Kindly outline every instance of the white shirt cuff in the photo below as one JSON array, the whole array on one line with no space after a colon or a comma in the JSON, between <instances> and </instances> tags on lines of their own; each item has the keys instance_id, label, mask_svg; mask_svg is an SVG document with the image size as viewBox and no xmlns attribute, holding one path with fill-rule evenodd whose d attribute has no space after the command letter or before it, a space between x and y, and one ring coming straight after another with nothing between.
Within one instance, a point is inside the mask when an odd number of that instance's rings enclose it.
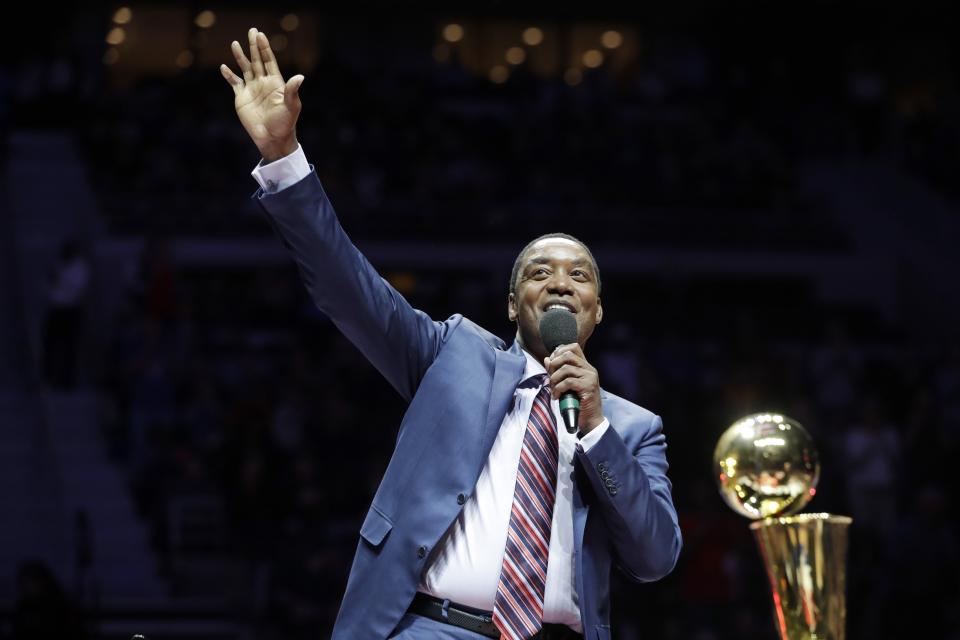
<instances>
[{"instance_id":1,"label":"white shirt cuff","mask_svg":"<svg viewBox=\"0 0 960 640\"><path fill-rule=\"evenodd\" d=\"M265 193L276 193L298 182L310 174L311 170L301 146L299 143L297 149L289 155L264 165L262 160L253 170L251 175L259 184Z\"/></svg>"},{"instance_id":2,"label":"white shirt cuff","mask_svg":"<svg viewBox=\"0 0 960 640\"><path fill-rule=\"evenodd\" d=\"M608 429L610 424L608 419L604 418L604 420L596 427L579 439L579 443L584 451L585 452L589 451L602 437Z\"/></svg>"}]
</instances>

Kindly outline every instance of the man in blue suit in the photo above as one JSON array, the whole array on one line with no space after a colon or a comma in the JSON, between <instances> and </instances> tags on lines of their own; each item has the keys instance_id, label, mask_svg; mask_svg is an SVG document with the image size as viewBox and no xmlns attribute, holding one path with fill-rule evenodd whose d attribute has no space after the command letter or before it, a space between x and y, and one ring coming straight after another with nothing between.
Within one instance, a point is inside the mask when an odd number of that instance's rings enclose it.
<instances>
[{"instance_id":1,"label":"man in blue suit","mask_svg":"<svg viewBox=\"0 0 960 640\"><path fill-rule=\"evenodd\" d=\"M409 403L390 462L361 528L358 546L333 636L348 639L610 638L610 575L614 564L636 581L655 581L673 570L682 542L666 473L665 441L659 416L601 389L596 369L587 360L582 349L603 315L599 269L588 247L566 234L547 234L523 248L513 269L507 300L507 317L517 325L516 341L510 346L459 314L438 322L417 311L379 275L343 232L330 203L296 139L295 128L301 105L298 93L303 75L284 81L264 33L248 31L249 59L238 42L231 44L242 78L222 64L221 73L234 90L237 115L264 157L253 174L261 186L257 199L295 259L312 299ZM548 353L539 332L540 317L556 306L575 314L578 340ZM573 435L558 427L558 397L574 391L581 401L580 431Z\"/></svg>"}]
</instances>

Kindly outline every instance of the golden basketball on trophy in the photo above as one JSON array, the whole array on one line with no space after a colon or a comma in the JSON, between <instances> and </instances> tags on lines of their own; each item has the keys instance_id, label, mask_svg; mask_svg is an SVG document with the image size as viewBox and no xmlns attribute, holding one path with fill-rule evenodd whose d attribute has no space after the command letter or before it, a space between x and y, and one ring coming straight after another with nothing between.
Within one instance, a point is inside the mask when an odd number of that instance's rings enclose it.
<instances>
[{"instance_id":1,"label":"golden basketball on trophy","mask_svg":"<svg viewBox=\"0 0 960 640\"><path fill-rule=\"evenodd\" d=\"M845 570L849 517L820 513L797 514L815 495L820 469L818 454L810 435L798 422L782 414L770 412L745 416L728 427L718 440L713 457L714 471L722 497L733 510L756 521L750 525L765 565L772 591L775 623L781 640L843 640L845 633Z\"/></svg>"}]
</instances>

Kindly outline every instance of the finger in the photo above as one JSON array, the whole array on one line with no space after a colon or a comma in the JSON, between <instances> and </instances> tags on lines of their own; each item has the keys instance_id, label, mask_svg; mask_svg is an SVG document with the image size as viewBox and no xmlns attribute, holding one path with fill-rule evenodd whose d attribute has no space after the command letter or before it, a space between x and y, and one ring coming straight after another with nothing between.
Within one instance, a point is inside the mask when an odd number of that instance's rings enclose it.
<instances>
[{"instance_id":1,"label":"finger","mask_svg":"<svg viewBox=\"0 0 960 640\"><path fill-rule=\"evenodd\" d=\"M231 44L231 50L243 75L244 82L250 82L254 78L251 65L243 51L241 46L238 41L234 40Z\"/></svg>"},{"instance_id":2,"label":"finger","mask_svg":"<svg viewBox=\"0 0 960 640\"><path fill-rule=\"evenodd\" d=\"M548 356L545 360L544 366L547 371L548 375L552 375L563 363L559 361L552 357Z\"/></svg>"},{"instance_id":3,"label":"finger","mask_svg":"<svg viewBox=\"0 0 960 640\"><path fill-rule=\"evenodd\" d=\"M581 367L587 368L591 367L585 358L572 351L567 351L565 352L550 358L550 362L554 370L566 364L572 364Z\"/></svg>"},{"instance_id":4,"label":"finger","mask_svg":"<svg viewBox=\"0 0 960 640\"><path fill-rule=\"evenodd\" d=\"M259 47L257 43L258 35L257 37L258 31L256 28L251 28L248 33L250 56L250 60L254 78L262 78L265 74L265 70L260 55Z\"/></svg>"},{"instance_id":5,"label":"finger","mask_svg":"<svg viewBox=\"0 0 960 640\"><path fill-rule=\"evenodd\" d=\"M220 70L222 75L226 81L230 84L234 91L235 95L240 93L244 84L242 79L241 79L232 72L226 64L220 64Z\"/></svg>"},{"instance_id":6,"label":"finger","mask_svg":"<svg viewBox=\"0 0 960 640\"><path fill-rule=\"evenodd\" d=\"M559 345L554 351L554 356L556 356L563 353L570 352L577 354L583 357L583 353L582 349L578 343L572 343L568 344Z\"/></svg>"},{"instance_id":7,"label":"finger","mask_svg":"<svg viewBox=\"0 0 960 640\"><path fill-rule=\"evenodd\" d=\"M564 393L573 392L583 399L584 394L590 389L590 385L580 378L570 377L559 382L555 385L551 385L552 391L552 397L559 399Z\"/></svg>"},{"instance_id":8,"label":"finger","mask_svg":"<svg viewBox=\"0 0 960 640\"><path fill-rule=\"evenodd\" d=\"M545 362L545 367L549 375L553 375L557 370L563 366L566 362L560 359L548 357Z\"/></svg>"},{"instance_id":9,"label":"finger","mask_svg":"<svg viewBox=\"0 0 960 640\"><path fill-rule=\"evenodd\" d=\"M585 358L584 358L574 351L569 350L565 350L556 353L551 356L551 361L565 362L580 361L585 361Z\"/></svg>"},{"instance_id":10,"label":"finger","mask_svg":"<svg viewBox=\"0 0 960 640\"><path fill-rule=\"evenodd\" d=\"M257 37L257 43L259 50L259 54L263 62L267 74L282 77L275 57L270 46L269 41L263 32L258 32Z\"/></svg>"},{"instance_id":11,"label":"finger","mask_svg":"<svg viewBox=\"0 0 960 640\"><path fill-rule=\"evenodd\" d=\"M299 90L304 80L304 76L299 74L289 79L286 84L284 90L284 100L288 108L292 111L298 111L300 108Z\"/></svg>"},{"instance_id":12,"label":"finger","mask_svg":"<svg viewBox=\"0 0 960 640\"><path fill-rule=\"evenodd\" d=\"M569 378L584 378L588 372L582 368L567 364L554 371L550 376L551 385L555 385Z\"/></svg>"}]
</instances>

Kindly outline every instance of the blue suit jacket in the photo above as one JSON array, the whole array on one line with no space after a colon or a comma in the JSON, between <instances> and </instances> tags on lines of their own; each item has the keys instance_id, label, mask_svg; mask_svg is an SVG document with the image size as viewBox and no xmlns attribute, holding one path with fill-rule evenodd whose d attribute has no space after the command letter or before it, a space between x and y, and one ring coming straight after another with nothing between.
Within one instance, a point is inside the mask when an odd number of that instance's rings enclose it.
<instances>
[{"instance_id":1,"label":"blue suit jacket","mask_svg":"<svg viewBox=\"0 0 960 640\"><path fill-rule=\"evenodd\" d=\"M261 204L296 261L312 299L410 404L402 420L394 453L359 532L360 538L333 636L349 640L383 639L389 636L411 603L430 553L462 509L457 496L471 495L524 370L525 360L516 343L508 351L504 342L459 314L439 323L413 307L374 270L345 234L315 173L277 194L257 193ZM681 537L667 476L666 448L660 417L615 395L602 392L604 413L612 426L588 453L577 447L573 501L576 583L585 638L609 639L610 572L614 563L636 581L655 581L673 570L681 547Z\"/></svg>"}]
</instances>

